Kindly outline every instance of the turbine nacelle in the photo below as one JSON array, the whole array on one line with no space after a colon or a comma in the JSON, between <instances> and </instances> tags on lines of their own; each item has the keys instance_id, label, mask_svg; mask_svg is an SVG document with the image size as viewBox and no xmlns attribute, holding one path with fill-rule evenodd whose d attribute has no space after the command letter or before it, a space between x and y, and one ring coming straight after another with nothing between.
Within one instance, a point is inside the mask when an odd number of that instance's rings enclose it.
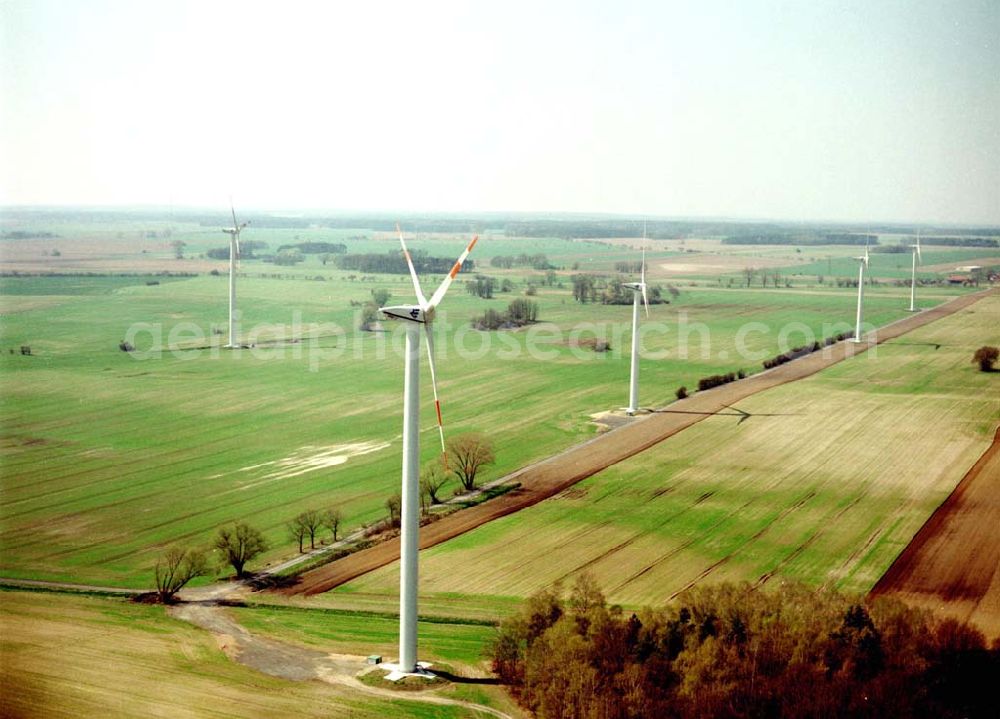
<instances>
[{"instance_id":1,"label":"turbine nacelle","mask_svg":"<svg viewBox=\"0 0 1000 719\"><path fill-rule=\"evenodd\" d=\"M404 320L424 324L428 324L433 321L436 308L432 307L423 308L418 305L403 305L401 306L393 306L380 308L380 312L384 314L387 319L396 320Z\"/></svg>"},{"instance_id":2,"label":"turbine nacelle","mask_svg":"<svg viewBox=\"0 0 1000 719\"><path fill-rule=\"evenodd\" d=\"M251 222L247 221L237 226L230 228L222 228L222 232L232 235L237 235Z\"/></svg>"},{"instance_id":3,"label":"turbine nacelle","mask_svg":"<svg viewBox=\"0 0 1000 719\"><path fill-rule=\"evenodd\" d=\"M627 283L622 283L622 287L633 290L633 291L644 292L646 285L642 282L625 282Z\"/></svg>"}]
</instances>

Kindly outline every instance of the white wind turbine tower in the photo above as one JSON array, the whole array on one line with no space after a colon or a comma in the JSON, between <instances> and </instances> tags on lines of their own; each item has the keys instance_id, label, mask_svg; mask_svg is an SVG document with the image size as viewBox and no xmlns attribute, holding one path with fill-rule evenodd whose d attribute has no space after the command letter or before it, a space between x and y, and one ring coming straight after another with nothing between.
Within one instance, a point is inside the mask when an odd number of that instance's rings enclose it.
<instances>
[{"instance_id":1,"label":"white wind turbine tower","mask_svg":"<svg viewBox=\"0 0 1000 719\"><path fill-rule=\"evenodd\" d=\"M235 277L236 267L236 262L240 254L239 237L240 231L248 225L249 221L239 224L237 221L234 208L231 203L233 222L232 228L225 228L221 231L230 235L229 280L229 341L225 348L235 348L239 346L236 340L235 326L236 300L236 281Z\"/></svg>"},{"instance_id":2,"label":"white wind turbine tower","mask_svg":"<svg viewBox=\"0 0 1000 719\"><path fill-rule=\"evenodd\" d=\"M861 342L861 328L863 316L863 298L865 274L869 264L869 253L868 240L866 236L866 242L864 255L853 258L859 261L858 300L857 298L856 326L855 335L852 341L856 343Z\"/></svg>"},{"instance_id":3,"label":"white wind turbine tower","mask_svg":"<svg viewBox=\"0 0 1000 719\"><path fill-rule=\"evenodd\" d=\"M425 669L417 663L417 613L419 505L419 351L421 324L426 335L430 371L442 451L445 451L440 405L437 392L433 348L432 324L438 306L478 239L475 235L429 301L424 296L411 258L397 224L397 230L419 304L379 308L388 319L406 320L404 391L401 527L400 588L400 627L398 664L386 666L392 670L387 678L394 680L410 674L426 674Z\"/></svg>"},{"instance_id":4,"label":"white wind turbine tower","mask_svg":"<svg viewBox=\"0 0 1000 719\"><path fill-rule=\"evenodd\" d=\"M916 265L922 260L920 244L920 230L918 229L916 244L911 245L912 263L910 304L909 311L913 312L918 310L915 306Z\"/></svg>"},{"instance_id":5,"label":"white wind turbine tower","mask_svg":"<svg viewBox=\"0 0 1000 719\"><path fill-rule=\"evenodd\" d=\"M645 282L645 247L646 233L644 228L643 237L643 249L641 269L641 281L636 283L623 283L623 287L633 290L633 306L632 329L631 359L629 405L626 409L626 414L633 415L638 411L638 378L639 368L638 357L639 339L639 299L641 294L647 318L649 314L647 292L647 286Z\"/></svg>"}]
</instances>

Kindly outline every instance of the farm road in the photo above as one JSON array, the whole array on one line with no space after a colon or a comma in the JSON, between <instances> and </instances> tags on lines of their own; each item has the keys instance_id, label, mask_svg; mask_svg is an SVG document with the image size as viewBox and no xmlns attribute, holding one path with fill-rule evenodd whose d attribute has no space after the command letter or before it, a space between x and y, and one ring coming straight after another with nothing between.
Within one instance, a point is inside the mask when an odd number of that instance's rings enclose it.
<instances>
[{"instance_id":1,"label":"farm road","mask_svg":"<svg viewBox=\"0 0 1000 719\"><path fill-rule=\"evenodd\" d=\"M230 659L262 673L291 681L317 680L347 687L353 690L387 699L415 701L441 705L459 706L500 719L510 719L509 715L495 709L470 702L443 697L430 692L402 692L365 685L357 677L367 666L363 656L332 654L254 635L230 616L223 608L212 601L204 602L185 602L168 609L171 616L195 625L212 633L219 647Z\"/></svg>"},{"instance_id":2,"label":"farm road","mask_svg":"<svg viewBox=\"0 0 1000 719\"><path fill-rule=\"evenodd\" d=\"M872 595L891 596L976 625L990 637L1000 638L1000 561L997 554L1000 543L1000 428L992 444L969 471L948 498L928 520L872 590Z\"/></svg>"},{"instance_id":3,"label":"farm road","mask_svg":"<svg viewBox=\"0 0 1000 719\"><path fill-rule=\"evenodd\" d=\"M729 409L738 402L759 392L807 377L880 343L897 337L968 307L997 290L989 289L964 296L882 327L865 343L842 342L767 371L709 390L700 392L671 404L669 410L640 417L539 463L521 469L503 479L521 483L519 488L490 501L455 513L422 528L420 532L420 549L427 549L494 520L511 514L553 496L580 481L651 447L709 416ZM275 591L288 595L311 595L327 591L397 560L401 551L398 537L302 574L296 584Z\"/></svg>"}]
</instances>

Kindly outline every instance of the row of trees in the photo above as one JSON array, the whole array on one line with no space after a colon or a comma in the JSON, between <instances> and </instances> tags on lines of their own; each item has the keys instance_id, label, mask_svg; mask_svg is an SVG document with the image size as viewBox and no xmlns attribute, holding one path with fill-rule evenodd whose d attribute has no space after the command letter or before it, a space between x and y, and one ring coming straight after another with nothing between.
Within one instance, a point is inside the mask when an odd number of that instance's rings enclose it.
<instances>
[{"instance_id":1,"label":"row of trees","mask_svg":"<svg viewBox=\"0 0 1000 719\"><path fill-rule=\"evenodd\" d=\"M750 287L755 278L759 279L762 288L766 288L769 282L777 289L783 282L785 287L790 287L791 283L790 279L784 279L778 270L770 271L749 267L745 267L742 272L746 287Z\"/></svg>"},{"instance_id":2,"label":"row of trees","mask_svg":"<svg viewBox=\"0 0 1000 719\"><path fill-rule=\"evenodd\" d=\"M598 586L586 576L579 578L567 600L558 588L541 592L528 600L519 613L502 622L491 649L493 669L522 705L540 717L600 717L610 719L633 717L941 717L996 716L996 679L1000 674L1000 641L989 649L981 633L951 619L941 620L897 602L878 600L870 604L838 594L784 584L778 591L759 591L748 585L727 584L688 590L672 606L631 615L608 606Z\"/></svg>"},{"instance_id":3,"label":"row of trees","mask_svg":"<svg viewBox=\"0 0 1000 719\"><path fill-rule=\"evenodd\" d=\"M405 258L397 249L383 254L372 253L358 254L344 254L336 256L335 261L339 269L359 271L366 273L376 273L408 275L409 272ZM453 259L428 256L426 252L417 250L410 253L417 274L444 274L450 271L454 263ZM475 266L474 260L467 258L463 264L463 269L467 271L472 270Z\"/></svg>"},{"instance_id":4,"label":"row of trees","mask_svg":"<svg viewBox=\"0 0 1000 719\"><path fill-rule=\"evenodd\" d=\"M332 508L323 511L314 509L304 511L295 517L286 525L289 536L298 543L298 550L300 554L304 551L304 540L308 537L311 550L315 548L316 538L321 529L327 529L332 533L332 542L337 542L343 518L341 510L337 508Z\"/></svg>"},{"instance_id":5,"label":"row of trees","mask_svg":"<svg viewBox=\"0 0 1000 719\"><path fill-rule=\"evenodd\" d=\"M548 270L553 268L546 255L541 253L535 254L522 253L518 255L502 256L496 256L492 258L490 262L491 266L504 269L510 269L514 267L530 267L536 270Z\"/></svg>"},{"instance_id":6,"label":"row of trees","mask_svg":"<svg viewBox=\"0 0 1000 719\"><path fill-rule=\"evenodd\" d=\"M344 254L347 250L347 246L342 243L337 243L317 241L308 241L289 244L278 246L278 251L297 249L303 254ZM241 249L243 245L241 242Z\"/></svg>"}]
</instances>

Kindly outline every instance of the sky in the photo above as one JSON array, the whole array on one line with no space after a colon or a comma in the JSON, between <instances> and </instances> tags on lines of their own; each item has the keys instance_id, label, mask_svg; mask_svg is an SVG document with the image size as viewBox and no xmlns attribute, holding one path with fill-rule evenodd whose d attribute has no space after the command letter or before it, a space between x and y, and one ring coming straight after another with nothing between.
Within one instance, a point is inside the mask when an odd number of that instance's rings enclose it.
<instances>
[{"instance_id":1,"label":"sky","mask_svg":"<svg viewBox=\"0 0 1000 719\"><path fill-rule=\"evenodd\" d=\"M737 1L413 2L351 1L297 2L0 0L0 204L228 206L230 195L239 207L436 212L520 211L772 219L1000 224L1000 3L996 0Z\"/></svg>"}]
</instances>

